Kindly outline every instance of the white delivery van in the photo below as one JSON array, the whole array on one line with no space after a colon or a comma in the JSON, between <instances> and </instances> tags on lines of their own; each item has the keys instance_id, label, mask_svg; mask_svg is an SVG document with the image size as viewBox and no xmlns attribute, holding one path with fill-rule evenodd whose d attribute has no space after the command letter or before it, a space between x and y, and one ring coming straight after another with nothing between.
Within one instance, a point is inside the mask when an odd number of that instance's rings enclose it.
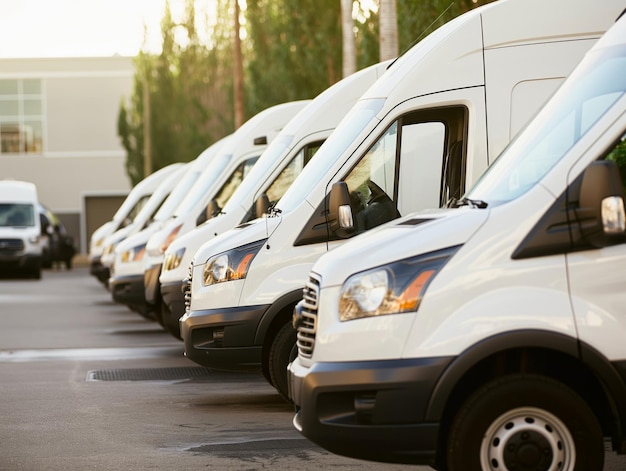
<instances>
[{"instance_id":1,"label":"white delivery van","mask_svg":"<svg viewBox=\"0 0 626 471\"><path fill-rule=\"evenodd\" d=\"M219 213L234 192L251 170L262 153L275 138L283 127L302 109L308 104L311 100L299 100L269 107L252 117L234 132L231 139L220 147L218 155L206 169L162 228L150 237L146 246L143 271L146 303L155 307L154 312L159 313L160 295L158 284L165 251L173 241ZM162 318L157 314L157 320L162 323Z\"/></svg>"},{"instance_id":2,"label":"white delivery van","mask_svg":"<svg viewBox=\"0 0 626 471\"><path fill-rule=\"evenodd\" d=\"M185 164L181 163L175 163L167 166L172 171L163 177L163 178L137 214L134 217L130 223L114 232L105 238L103 243L104 247L100 262L104 268L108 271L110 277L115 256L114 252L117 244L128 236L137 232L143 228L150 220L161 205L171 192L176 182L178 182L185 170ZM110 280L107 284L110 288Z\"/></svg>"},{"instance_id":3,"label":"white delivery van","mask_svg":"<svg viewBox=\"0 0 626 471\"><path fill-rule=\"evenodd\" d=\"M41 279L42 247L40 240L42 232L38 208L39 204L36 186L30 182L10 180L0 180L0 269L15 272L22 272L33 278Z\"/></svg>"},{"instance_id":4,"label":"white delivery van","mask_svg":"<svg viewBox=\"0 0 626 471\"><path fill-rule=\"evenodd\" d=\"M141 231L127 237L115 247L112 276L109 281L113 298L116 302L127 305L134 311L144 313L147 317L157 319L159 313L155 312L153 306L146 303L144 291L144 257L146 244L151 235L162 229L180 203L184 198L222 146L228 140L228 136L217 141L206 149L185 167L184 174L180 176L175 175L174 187L158 210Z\"/></svg>"},{"instance_id":5,"label":"white delivery van","mask_svg":"<svg viewBox=\"0 0 626 471\"><path fill-rule=\"evenodd\" d=\"M295 346L295 332L291 326L291 316L315 259L350 237L397 217L423 208L436 208L459 196L477 179L528 119L535 113L600 36L612 24L624 5L621 1L588 2L584 0L503 0L472 10L442 26L401 56L355 105L281 199L269 217L229 231L201 247L194 257L189 310L181 319L181 331L187 357L202 365L224 367L259 363L283 397L288 389L286 368ZM338 222L340 207L351 209L355 229L345 230Z\"/></svg>"},{"instance_id":6,"label":"white delivery van","mask_svg":"<svg viewBox=\"0 0 626 471\"><path fill-rule=\"evenodd\" d=\"M263 153L249 174L217 215L188 233L173 241L165 253L163 266L159 279L160 290L162 298L162 317L164 327L176 337L180 338L179 320L185 309L182 287L183 281L187 277L190 263L195 251L205 242L239 224L248 222L260 216L276 203L343 117L360 97L382 74L390 62L386 61L353 74L330 87L315 98L288 123Z\"/></svg>"},{"instance_id":7,"label":"white delivery van","mask_svg":"<svg viewBox=\"0 0 626 471\"><path fill-rule=\"evenodd\" d=\"M298 328L298 357L290 366L290 392L298 411L293 423L308 438L330 451L358 458L394 462L423 463L450 471L575 470L602 471L606 445L618 453L626 453L626 242L624 200L626 180L626 16L602 38L546 106L460 202L458 208L413 214L356 238L316 262L293 319Z\"/></svg>"},{"instance_id":8,"label":"white delivery van","mask_svg":"<svg viewBox=\"0 0 626 471\"><path fill-rule=\"evenodd\" d=\"M134 218L138 213L162 180L174 168L164 167L149 175L142 180L133 187L110 221L107 222L94 231L90 238L89 258L90 266L90 274L97 278L101 282L106 285L110 276L108 268L104 267L101 262L101 258L104 250L104 241L109 235L131 223Z\"/></svg>"}]
</instances>

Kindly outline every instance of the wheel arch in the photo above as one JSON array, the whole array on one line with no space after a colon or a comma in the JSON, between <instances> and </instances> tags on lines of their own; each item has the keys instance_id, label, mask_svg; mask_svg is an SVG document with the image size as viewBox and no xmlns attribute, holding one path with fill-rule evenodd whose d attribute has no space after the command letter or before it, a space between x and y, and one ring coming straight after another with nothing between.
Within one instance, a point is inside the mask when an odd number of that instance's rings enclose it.
<instances>
[{"instance_id":1,"label":"wheel arch","mask_svg":"<svg viewBox=\"0 0 626 471\"><path fill-rule=\"evenodd\" d=\"M455 413L468 395L482 384L498 376L514 373L530 373L547 375L566 384L583 396L593 409L606 435L612 435L614 449L625 451L623 428L626 423L626 389L619 375L608 360L596 350L572 337L554 332L535 330L523 330L495 335L485 339L461 353L448 367L438 381L426 410L425 421L441 421L440 449L445 450L447 433Z\"/></svg>"},{"instance_id":2,"label":"wheel arch","mask_svg":"<svg viewBox=\"0 0 626 471\"><path fill-rule=\"evenodd\" d=\"M255 345L263 345L262 352L262 367L265 371L267 367L268 351L266 347L268 343L276 334L285 322L291 322L294 305L302 298L302 289L298 289L287 293L278 298L275 302L271 304L264 314L260 322L255 335Z\"/></svg>"}]
</instances>

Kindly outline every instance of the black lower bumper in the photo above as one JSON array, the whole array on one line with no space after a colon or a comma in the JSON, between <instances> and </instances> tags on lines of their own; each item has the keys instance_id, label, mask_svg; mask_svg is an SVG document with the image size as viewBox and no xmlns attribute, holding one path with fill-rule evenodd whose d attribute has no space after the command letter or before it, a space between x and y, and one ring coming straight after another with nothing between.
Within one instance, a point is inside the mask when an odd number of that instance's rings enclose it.
<instances>
[{"instance_id":1,"label":"black lower bumper","mask_svg":"<svg viewBox=\"0 0 626 471\"><path fill-rule=\"evenodd\" d=\"M182 280L177 282L163 283L160 287L161 295L163 302L167 307L166 315L170 317L170 322L178 322L185 312L184 294L182 290L183 285Z\"/></svg>"},{"instance_id":2,"label":"black lower bumper","mask_svg":"<svg viewBox=\"0 0 626 471\"><path fill-rule=\"evenodd\" d=\"M101 263L99 258L91 261L90 266L90 274L94 276L102 283L107 285L110 277L110 271L108 267L106 267Z\"/></svg>"},{"instance_id":3,"label":"black lower bumper","mask_svg":"<svg viewBox=\"0 0 626 471\"><path fill-rule=\"evenodd\" d=\"M239 369L260 366L262 361L262 345L255 345L255 335L262 317L269 306L249 306L238 308L193 311L183 316L180 320L180 328L185 347L185 355L194 362L204 366L222 369Z\"/></svg>"},{"instance_id":4,"label":"black lower bumper","mask_svg":"<svg viewBox=\"0 0 626 471\"><path fill-rule=\"evenodd\" d=\"M426 409L438 379L452 358L402 360L315 364L296 386L292 383L297 380L291 375L290 393L297 405L298 411L294 419L294 425L307 438L331 452L350 457L384 462L434 465L436 457L440 424L436 422L425 422Z\"/></svg>"},{"instance_id":5,"label":"black lower bumper","mask_svg":"<svg viewBox=\"0 0 626 471\"><path fill-rule=\"evenodd\" d=\"M114 301L118 303L133 306L139 306L147 304L145 300L143 275L133 275L131 276L121 277L117 278L115 277L110 280L110 289Z\"/></svg>"},{"instance_id":6,"label":"black lower bumper","mask_svg":"<svg viewBox=\"0 0 626 471\"><path fill-rule=\"evenodd\" d=\"M146 303L153 305L157 305L159 300L160 292L159 278L161 273L162 264L153 265L144 271L143 286L144 284L144 295Z\"/></svg>"}]
</instances>

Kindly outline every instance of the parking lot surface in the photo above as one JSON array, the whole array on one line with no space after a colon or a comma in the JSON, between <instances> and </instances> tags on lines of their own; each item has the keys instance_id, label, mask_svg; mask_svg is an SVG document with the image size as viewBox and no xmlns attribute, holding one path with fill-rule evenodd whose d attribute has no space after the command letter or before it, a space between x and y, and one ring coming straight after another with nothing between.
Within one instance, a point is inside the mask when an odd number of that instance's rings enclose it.
<instances>
[{"instance_id":1,"label":"parking lot surface","mask_svg":"<svg viewBox=\"0 0 626 471\"><path fill-rule=\"evenodd\" d=\"M329 469L354 470L410 469L406 466L393 466L349 459L328 453L302 437L291 425L293 410L257 372L229 373L202 368L184 357L182 343L163 331L160 326L113 302L106 288L88 274L87 268L80 267L70 271L45 271L41 281L5 277L0 278L0 444L0 470L44 471L49 470L196 470L217 469L226 470L289 469L314 470Z\"/></svg>"},{"instance_id":2,"label":"parking lot surface","mask_svg":"<svg viewBox=\"0 0 626 471\"><path fill-rule=\"evenodd\" d=\"M288 469L311 470L402 470L427 471L430 467L393 465L354 460L328 453L302 437L292 426L293 410L256 371L232 373L202 368L184 357L182 343L163 331L160 326L113 302L108 291L91 276L86 268L80 267L70 271L45 271L42 280L0 279L0 463L0 471L93 470L205 470L209 469L232 470ZM607 452L607 471L626 470L626 459Z\"/></svg>"}]
</instances>

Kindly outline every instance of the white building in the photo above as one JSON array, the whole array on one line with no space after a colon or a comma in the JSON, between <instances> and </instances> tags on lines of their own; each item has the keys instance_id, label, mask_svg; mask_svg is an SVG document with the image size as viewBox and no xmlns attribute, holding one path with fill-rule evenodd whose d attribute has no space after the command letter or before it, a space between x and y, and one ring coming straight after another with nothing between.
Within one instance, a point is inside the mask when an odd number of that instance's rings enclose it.
<instances>
[{"instance_id":1,"label":"white building","mask_svg":"<svg viewBox=\"0 0 626 471\"><path fill-rule=\"evenodd\" d=\"M125 151L117 134L117 119L122 100L131 98L134 70L132 57L111 57L83 58L0 59L0 179L8 178L29 181L36 184L41 202L58 215L75 238L79 251L86 252L90 233L110 218L132 186L125 172Z\"/></svg>"}]
</instances>

